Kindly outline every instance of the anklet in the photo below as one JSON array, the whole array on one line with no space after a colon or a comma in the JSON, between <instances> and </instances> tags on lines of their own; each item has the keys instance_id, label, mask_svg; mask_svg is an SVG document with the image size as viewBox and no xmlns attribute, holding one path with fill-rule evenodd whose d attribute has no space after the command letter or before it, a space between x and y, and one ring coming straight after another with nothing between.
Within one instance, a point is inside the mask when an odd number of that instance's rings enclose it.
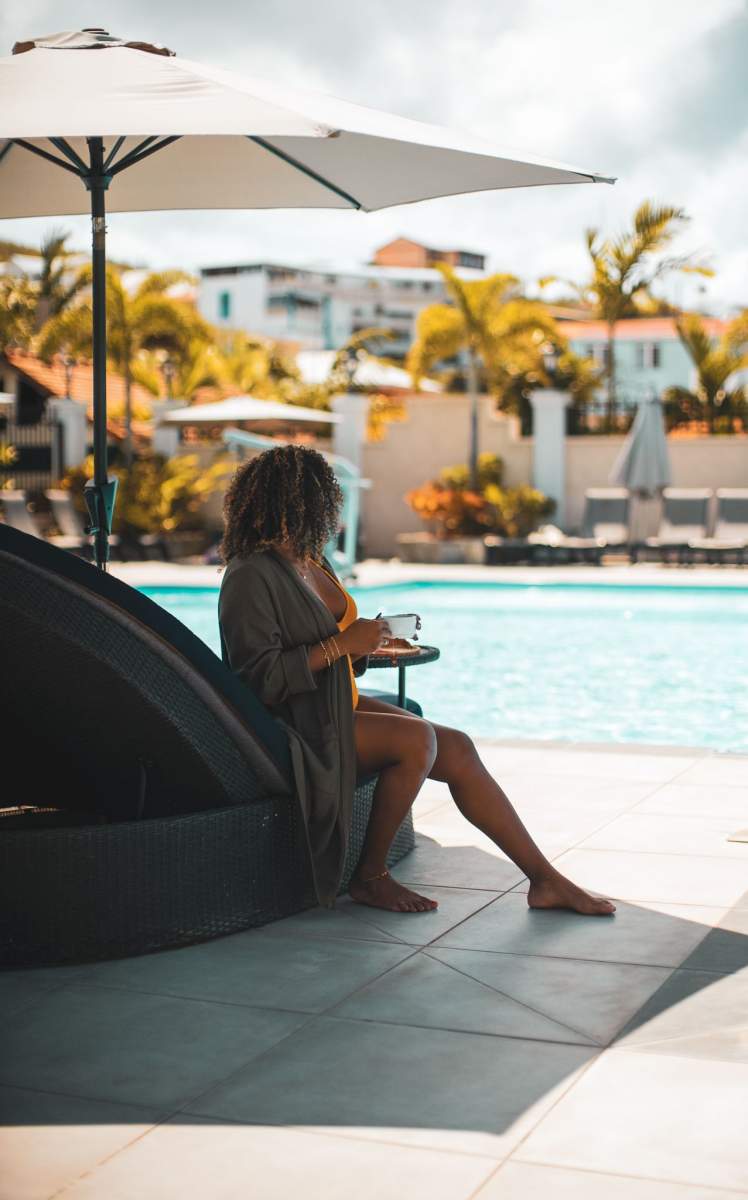
<instances>
[{"instance_id":1,"label":"anklet","mask_svg":"<svg viewBox=\"0 0 748 1200\"><path fill-rule=\"evenodd\" d=\"M390 877L390 872L386 868L384 871L374 876L364 879L359 880L362 884L366 884L382 879Z\"/></svg>"}]
</instances>

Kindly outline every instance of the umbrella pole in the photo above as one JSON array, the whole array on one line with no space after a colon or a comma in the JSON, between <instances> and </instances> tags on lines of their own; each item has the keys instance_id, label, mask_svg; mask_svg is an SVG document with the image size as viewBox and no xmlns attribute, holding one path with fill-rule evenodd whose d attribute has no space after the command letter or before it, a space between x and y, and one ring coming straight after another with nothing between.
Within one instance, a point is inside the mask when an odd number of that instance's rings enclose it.
<instances>
[{"instance_id":1,"label":"umbrella pole","mask_svg":"<svg viewBox=\"0 0 748 1200\"><path fill-rule=\"evenodd\" d=\"M102 137L87 138L90 152L90 173L84 180L91 196L92 240L93 387L93 430L94 478L86 483L84 493L89 516L88 532L94 536L94 558L99 569L106 570L109 554L109 541L118 480L108 477L106 391L107 360L106 348L106 253L105 196L111 177L104 169L104 149Z\"/></svg>"}]
</instances>

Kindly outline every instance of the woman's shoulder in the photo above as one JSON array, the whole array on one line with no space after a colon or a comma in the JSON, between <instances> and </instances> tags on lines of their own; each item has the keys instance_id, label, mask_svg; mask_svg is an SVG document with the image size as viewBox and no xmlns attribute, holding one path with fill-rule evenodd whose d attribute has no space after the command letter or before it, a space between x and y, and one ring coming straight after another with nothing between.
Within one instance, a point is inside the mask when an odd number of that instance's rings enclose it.
<instances>
[{"instance_id":1,"label":"woman's shoulder","mask_svg":"<svg viewBox=\"0 0 748 1200\"><path fill-rule=\"evenodd\" d=\"M244 586L254 580L267 580L272 577L276 569L273 560L273 556L266 551L259 550L249 555L236 556L231 559L226 566L221 578L221 594L233 590L234 585L240 583Z\"/></svg>"}]
</instances>

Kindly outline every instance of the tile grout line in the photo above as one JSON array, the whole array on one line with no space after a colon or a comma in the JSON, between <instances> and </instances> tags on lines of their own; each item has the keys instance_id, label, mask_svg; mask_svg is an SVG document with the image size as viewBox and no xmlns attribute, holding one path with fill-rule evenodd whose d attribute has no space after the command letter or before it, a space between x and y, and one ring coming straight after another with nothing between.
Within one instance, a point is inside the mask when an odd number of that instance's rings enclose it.
<instances>
[{"instance_id":1,"label":"tile grout line","mask_svg":"<svg viewBox=\"0 0 748 1200\"><path fill-rule=\"evenodd\" d=\"M574 1077L532 1126L518 1141L513 1148L498 1165L496 1169L471 1195L467 1200L476 1200L481 1190L496 1176L503 1165L512 1159L517 1151L538 1128L543 1121L548 1118L558 1105L584 1077L594 1064L598 1062L606 1052L606 1048L600 1048L597 1053L593 1054L588 1062L574 1073Z\"/></svg>"},{"instance_id":2,"label":"tile grout line","mask_svg":"<svg viewBox=\"0 0 748 1200\"><path fill-rule=\"evenodd\" d=\"M594 1168L549 1162L538 1162L534 1160L515 1159L513 1151L499 1163L489 1179L493 1179L503 1167L510 1163L523 1166L538 1167L543 1170L573 1173L578 1172L593 1177L602 1176L607 1179L618 1179L660 1185L698 1189L703 1186L725 1195L726 1199L730 1197L747 1197L748 1193L745 1189L726 1188L717 1184L700 1185L686 1180L673 1180L661 1177L635 1175ZM467 1200L479 1200L481 1190L490 1180L486 1180Z\"/></svg>"},{"instance_id":3,"label":"tile grout line","mask_svg":"<svg viewBox=\"0 0 748 1200\"><path fill-rule=\"evenodd\" d=\"M459 974L488 989L494 993L551 1022L560 1028L586 1039L592 1036L527 1003L519 1000L515 997L463 970L451 963L430 954L425 949L424 953L432 960L450 968ZM582 1043L600 1048L604 1045L593 1038L590 1042ZM554 1039L531 1039L527 1040L553 1041ZM488 1035L492 1036L514 1036L512 1035Z\"/></svg>"},{"instance_id":4,"label":"tile grout line","mask_svg":"<svg viewBox=\"0 0 748 1200\"><path fill-rule=\"evenodd\" d=\"M690 765L666 781L661 781L642 799L625 808L624 813L620 813L605 822L578 842L573 844L569 849L554 857L551 861L555 862L565 854L583 847L585 842L605 829L622 815L630 815L640 804L648 802L660 791L671 784L690 768Z\"/></svg>"},{"instance_id":5,"label":"tile grout line","mask_svg":"<svg viewBox=\"0 0 748 1200\"><path fill-rule=\"evenodd\" d=\"M100 1160L50 1196L48 1200L52 1200L94 1173L113 1159L132 1148L136 1143L146 1137L156 1129L172 1120L185 1110L187 1105L210 1095L211 1092L224 1085L248 1066L261 1059L279 1046L288 1038L293 1036L309 1026L315 1019L326 1014L333 1005L319 1012L307 1014L307 1018L264 1050L248 1059L222 1079L215 1082L205 1089L186 1098L175 1108L166 1113L139 1136ZM418 953L421 948L414 948L412 953L406 956L401 962L407 961ZM397 963L375 977L378 979L401 964ZM354 989L346 998L353 995L362 988L365 984ZM368 979L367 984L374 981ZM97 1100L96 1096L89 1099ZM195 1116L202 1115L195 1112Z\"/></svg>"},{"instance_id":6,"label":"tile grout line","mask_svg":"<svg viewBox=\"0 0 748 1200\"><path fill-rule=\"evenodd\" d=\"M537 958L577 962L585 964L621 966L629 966L671 971L679 970L720 977L734 973L705 968L693 968L671 963L658 963L611 959L596 959L575 955L561 955L557 954L496 950L492 950L481 947L469 947L453 945L438 946L431 943L425 949L431 948L457 951L467 953L481 953L523 958ZM689 951L687 957L695 951ZM710 927L709 932L717 927ZM696 950L701 943L697 943Z\"/></svg>"},{"instance_id":7,"label":"tile grout line","mask_svg":"<svg viewBox=\"0 0 748 1200\"><path fill-rule=\"evenodd\" d=\"M188 1105L205 1098L218 1088L223 1086L247 1067L250 1063L254 1064L273 1052L280 1045L289 1038L293 1037L309 1026L313 1021L325 1016L338 1004L351 997L368 985L378 980L412 958L419 952L420 948L412 948L412 953L406 955L398 962L387 968L373 979L369 979L364 983L358 985L343 997L319 1011L306 1014L307 1019L303 1021L294 1029L285 1034L270 1046L253 1056L223 1078L215 1082L205 1089L186 1099L171 1113L171 1117L179 1114Z\"/></svg>"},{"instance_id":8,"label":"tile grout line","mask_svg":"<svg viewBox=\"0 0 748 1200\"><path fill-rule=\"evenodd\" d=\"M416 1022L405 1023L382 1017L358 1017L347 1014L332 1013L324 1013L325 1019L354 1024L375 1024L397 1029L414 1029L434 1033L451 1033L467 1037L491 1038L511 1042L516 1041L529 1042L542 1046L568 1046L593 1051L598 1051L608 1048L599 1043L562 1041L530 1035L502 1033L502 1034L491 1033L484 1030L458 1028L451 1026L442 1026L426 1025Z\"/></svg>"}]
</instances>

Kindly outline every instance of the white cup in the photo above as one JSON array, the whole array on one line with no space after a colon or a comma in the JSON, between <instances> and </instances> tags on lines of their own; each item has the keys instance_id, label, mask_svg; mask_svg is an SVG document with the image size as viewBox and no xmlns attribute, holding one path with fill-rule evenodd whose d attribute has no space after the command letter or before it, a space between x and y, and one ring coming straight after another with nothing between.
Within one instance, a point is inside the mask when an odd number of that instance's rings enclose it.
<instances>
[{"instance_id":1,"label":"white cup","mask_svg":"<svg viewBox=\"0 0 748 1200\"><path fill-rule=\"evenodd\" d=\"M421 627L421 620L419 615L414 613L389 615L383 614L380 619L388 624L392 638L399 638L410 639L415 637L417 632Z\"/></svg>"}]
</instances>

